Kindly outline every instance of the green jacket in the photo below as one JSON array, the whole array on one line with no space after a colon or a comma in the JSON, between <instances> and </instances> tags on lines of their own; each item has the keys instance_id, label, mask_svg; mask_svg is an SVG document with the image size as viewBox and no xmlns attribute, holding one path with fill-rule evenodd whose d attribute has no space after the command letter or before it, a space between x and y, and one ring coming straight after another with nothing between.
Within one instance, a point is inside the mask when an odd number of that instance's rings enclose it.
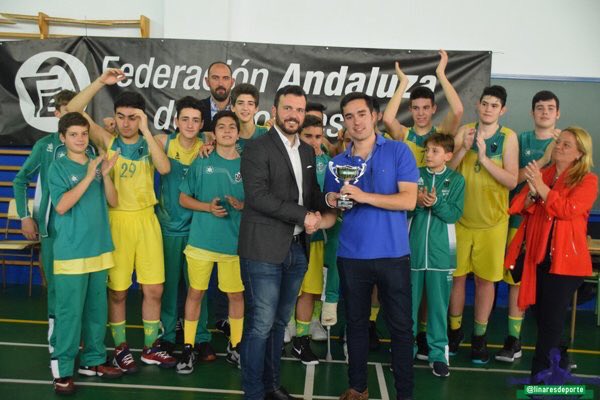
<instances>
[{"instance_id":1,"label":"green jacket","mask_svg":"<svg viewBox=\"0 0 600 400\"><path fill-rule=\"evenodd\" d=\"M21 219L31 216L27 207L27 187L30 182L37 178L36 194L35 195L34 218L38 224L39 232L41 237L48 237L48 229L47 224L51 210L47 176L49 168L52 162L57 156L57 151L62 148L62 155L66 151L60 139L58 133L52 133L38 140L33 147L32 152L16 175L13 181L13 188L18 214Z\"/></svg>"},{"instance_id":2,"label":"green jacket","mask_svg":"<svg viewBox=\"0 0 600 400\"><path fill-rule=\"evenodd\" d=\"M431 207L417 207L409 215L411 219L409 230L409 239L411 251L411 270L433 270L448 271L456 268L456 237L454 224L461 216L463 211L465 182L463 176L447 167L442 172L432 173L425 167L419 168L420 176L418 183L419 188L426 187L429 193L435 186L437 198L436 203Z\"/></svg>"}]
</instances>

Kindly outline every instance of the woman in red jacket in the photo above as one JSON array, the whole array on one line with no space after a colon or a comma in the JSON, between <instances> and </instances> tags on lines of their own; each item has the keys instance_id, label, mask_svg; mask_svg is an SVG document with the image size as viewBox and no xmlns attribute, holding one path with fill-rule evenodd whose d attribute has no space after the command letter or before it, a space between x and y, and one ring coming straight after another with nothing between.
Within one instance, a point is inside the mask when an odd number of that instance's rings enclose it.
<instances>
[{"instance_id":1,"label":"woman in red jacket","mask_svg":"<svg viewBox=\"0 0 600 400\"><path fill-rule=\"evenodd\" d=\"M524 220L507 250L505 266L512 269L521 250L525 249L522 278L518 304L522 310L533 304L538 330L535 354L532 363L532 376L549 367L549 351L559 345L568 307L574 293L583 281L583 277L592 275L592 264L586 241L588 216L598 194L598 177L590 172L592 165L592 140L588 132L578 127L569 127L562 131L552 153L553 164L541 171L534 161L525 168L528 185L513 199L509 212L513 214L520 213L524 215Z\"/></svg>"}]
</instances>

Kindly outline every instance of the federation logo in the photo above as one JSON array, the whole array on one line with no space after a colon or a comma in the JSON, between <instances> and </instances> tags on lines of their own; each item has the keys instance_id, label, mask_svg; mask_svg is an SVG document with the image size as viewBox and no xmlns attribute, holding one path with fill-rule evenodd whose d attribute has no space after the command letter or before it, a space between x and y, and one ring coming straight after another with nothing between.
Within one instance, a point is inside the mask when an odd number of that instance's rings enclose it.
<instances>
[{"instance_id":1,"label":"federation logo","mask_svg":"<svg viewBox=\"0 0 600 400\"><path fill-rule=\"evenodd\" d=\"M70 90L78 92L90 84L89 74L84 64L77 58L67 53L55 51L49 51L36 54L25 61L18 70L15 79L15 85L19 100L20 108L24 119L31 126L39 130L47 132L55 132L57 128L57 121L54 115L56 108L52 97L62 90Z\"/></svg>"},{"instance_id":2,"label":"federation logo","mask_svg":"<svg viewBox=\"0 0 600 400\"><path fill-rule=\"evenodd\" d=\"M240 183L242 181L242 177L240 172L237 172L234 177L234 179L236 183Z\"/></svg>"}]
</instances>

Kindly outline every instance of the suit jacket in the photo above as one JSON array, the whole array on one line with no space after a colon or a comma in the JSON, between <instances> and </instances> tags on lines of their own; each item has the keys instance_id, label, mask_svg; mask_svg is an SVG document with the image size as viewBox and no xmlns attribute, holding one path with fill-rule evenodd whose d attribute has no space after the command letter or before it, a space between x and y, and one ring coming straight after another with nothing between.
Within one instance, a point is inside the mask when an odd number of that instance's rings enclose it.
<instances>
[{"instance_id":1,"label":"suit jacket","mask_svg":"<svg viewBox=\"0 0 600 400\"><path fill-rule=\"evenodd\" d=\"M281 139L275 128L271 128L267 134L247 143L241 158L241 172L245 195L245 204L241 221L238 248L239 257L275 264L281 264L287 255L291 244L295 225L303 225L307 211L323 211L327 209L324 196L319 187L316 176L316 166L314 149L300 141L299 152L302 166L303 206L298 205L299 194L291 162ZM308 235L306 235L305 248L308 256Z\"/></svg>"},{"instance_id":2,"label":"suit jacket","mask_svg":"<svg viewBox=\"0 0 600 400\"><path fill-rule=\"evenodd\" d=\"M213 131L210 100L210 96L206 98L201 100L200 99L201 111L203 125L200 131Z\"/></svg>"}]
</instances>

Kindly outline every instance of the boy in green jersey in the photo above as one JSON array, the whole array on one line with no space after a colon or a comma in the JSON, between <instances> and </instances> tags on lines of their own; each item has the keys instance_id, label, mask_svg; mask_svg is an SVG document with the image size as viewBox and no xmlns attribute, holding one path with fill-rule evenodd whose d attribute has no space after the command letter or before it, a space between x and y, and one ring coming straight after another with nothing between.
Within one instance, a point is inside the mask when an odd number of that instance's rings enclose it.
<instances>
[{"instance_id":1,"label":"boy in green jersey","mask_svg":"<svg viewBox=\"0 0 600 400\"><path fill-rule=\"evenodd\" d=\"M242 336L244 311L243 290L237 246L244 194L240 169L240 157L235 147L239 130L239 122L232 111L219 111L214 118L214 129L216 140L216 148L208 157L195 159L180 187L180 205L194 211L187 245L185 252L188 265L189 286L185 309L184 336L184 349L177 366L177 373L188 374L192 372L196 359L192 346L200 313L199 305L207 289L214 263L218 264L219 289L227 294L229 302L229 319L231 334L227 350L227 361L239 367L239 358L238 346Z\"/></svg>"},{"instance_id":2,"label":"boy in green jersey","mask_svg":"<svg viewBox=\"0 0 600 400\"><path fill-rule=\"evenodd\" d=\"M411 253L411 268L413 331L417 335L419 307L423 293L427 295L427 326L428 360L435 376L445 377L449 375L448 367L449 363L447 327L446 319L452 284L452 275L456 265L456 235L454 225L463 214L465 178L445 165L453 157L454 141L451 135L435 133L425 140L425 167L420 168L419 188L416 209L411 212L412 220L410 225L409 238Z\"/></svg>"},{"instance_id":3,"label":"boy in green jersey","mask_svg":"<svg viewBox=\"0 0 600 400\"><path fill-rule=\"evenodd\" d=\"M534 121L534 130L522 132L518 135L519 151L519 171L517 187L510 192L510 199L521 190L526 181L526 167L531 161L535 161L541 167L546 166L551 161L551 154L560 131L555 126L560 116L559 99L555 94L549 91L540 91L533 96L531 113ZM520 337L521 328L525 313L518 307L517 302L519 291L519 282L515 282L509 270L504 269L504 280L509 286L508 329L508 334L505 339L503 348L496 354L495 360L506 362L511 362L522 356ZM509 227L507 245L511 241L523 218L519 215L511 215L509 219Z\"/></svg>"},{"instance_id":4,"label":"boy in green jersey","mask_svg":"<svg viewBox=\"0 0 600 400\"><path fill-rule=\"evenodd\" d=\"M259 92L255 86L247 83L243 83L235 86L231 92L231 102L232 106L231 110L234 112L240 123L239 138L236 145L237 152L241 154L247 141L262 136L268 132L268 128L261 126L255 124L254 118L258 110L259 102Z\"/></svg>"},{"instance_id":5,"label":"boy in green jersey","mask_svg":"<svg viewBox=\"0 0 600 400\"><path fill-rule=\"evenodd\" d=\"M48 335L49 351L52 355L55 340L53 335L55 316L55 295L53 269L53 243L56 233L54 227L55 214L50 202L50 197L47 178L49 168L52 162L59 157L65 155L65 149L59 137L59 132L48 135L38 140L33 147L32 151L13 180L13 188L18 214L21 220L21 229L24 236L29 240L40 239L42 264L47 287ZM55 116L58 120L66 111L66 105L77 93L67 90L63 90L54 96ZM27 187L29 182L37 178L34 210L32 216L28 209Z\"/></svg>"},{"instance_id":6,"label":"boy in green jersey","mask_svg":"<svg viewBox=\"0 0 600 400\"><path fill-rule=\"evenodd\" d=\"M109 228L107 203L114 208L118 203L117 192L109 174L119 155L113 156L110 160L103 156L92 159L87 155L89 123L80 113L66 113L59 121L60 139L66 144L67 154L53 162L48 172L48 180L51 200L57 214L55 223L56 235L54 242L54 270L56 290L56 343L51 362L55 392L59 394L71 394L76 390L72 379L75 359L79 350L79 344L83 340L83 350L78 371L81 376L120 377L123 372L107 363L104 342L107 319L107 299L106 292L107 270L114 266L112 252L114 248Z\"/></svg>"}]
</instances>

